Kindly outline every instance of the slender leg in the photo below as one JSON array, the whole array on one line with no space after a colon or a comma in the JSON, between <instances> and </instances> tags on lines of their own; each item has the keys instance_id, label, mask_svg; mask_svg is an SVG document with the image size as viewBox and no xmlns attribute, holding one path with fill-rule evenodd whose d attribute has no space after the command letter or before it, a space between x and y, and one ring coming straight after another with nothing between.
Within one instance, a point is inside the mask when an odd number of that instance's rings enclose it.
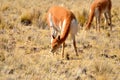
<instances>
[{"instance_id":1,"label":"slender leg","mask_svg":"<svg viewBox=\"0 0 120 80\"><path fill-rule=\"evenodd\" d=\"M64 58L64 54L65 42L63 42L62 47L62 53L61 51L62 55L62 58Z\"/></svg>"},{"instance_id":2,"label":"slender leg","mask_svg":"<svg viewBox=\"0 0 120 80\"><path fill-rule=\"evenodd\" d=\"M105 24L108 25L108 19L106 11L104 14L105 20Z\"/></svg>"},{"instance_id":3,"label":"slender leg","mask_svg":"<svg viewBox=\"0 0 120 80\"><path fill-rule=\"evenodd\" d=\"M97 16L96 19L96 23L95 28L97 32L97 26L98 28L97 23Z\"/></svg>"},{"instance_id":4,"label":"slender leg","mask_svg":"<svg viewBox=\"0 0 120 80\"><path fill-rule=\"evenodd\" d=\"M98 17L96 17L96 31L99 31L100 33L100 16Z\"/></svg>"},{"instance_id":5,"label":"slender leg","mask_svg":"<svg viewBox=\"0 0 120 80\"><path fill-rule=\"evenodd\" d=\"M100 33L100 16L99 14L98 21L98 25L99 31Z\"/></svg>"},{"instance_id":6,"label":"slender leg","mask_svg":"<svg viewBox=\"0 0 120 80\"><path fill-rule=\"evenodd\" d=\"M107 11L104 15L105 15L105 18L107 22L105 23L110 26L110 30L112 30L111 19L111 11Z\"/></svg>"},{"instance_id":7,"label":"slender leg","mask_svg":"<svg viewBox=\"0 0 120 80\"><path fill-rule=\"evenodd\" d=\"M96 32L98 27L99 31L100 33L100 18L101 12L99 8L96 8L95 10L96 22Z\"/></svg>"},{"instance_id":8,"label":"slender leg","mask_svg":"<svg viewBox=\"0 0 120 80\"><path fill-rule=\"evenodd\" d=\"M51 43L52 43L54 32L53 28L50 28L51 34Z\"/></svg>"},{"instance_id":9,"label":"slender leg","mask_svg":"<svg viewBox=\"0 0 120 80\"><path fill-rule=\"evenodd\" d=\"M73 45L76 55L77 56L78 56L76 44L75 37L74 35L73 40Z\"/></svg>"},{"instance_id":10,"label":"slender leg","mask_svg":"<svg viewBox=\"0 0 120 80\"><path fill-rule=\"evenodd\" d=\"M112 27L111 16L111 11L108 11L108 17L109 21L108 25L110 26L110 30L112 31Z\"/></svg>"},{"instance_id":11,"label":"slender leg","mask_svg":"<svg viewBox=\"0 0 120 80\"><path fill-rule=\"evenodd\" d=\"M100 33L100 13L97 17L96 15L96 32L98 30Z\"/></svg>"}]
</instances>

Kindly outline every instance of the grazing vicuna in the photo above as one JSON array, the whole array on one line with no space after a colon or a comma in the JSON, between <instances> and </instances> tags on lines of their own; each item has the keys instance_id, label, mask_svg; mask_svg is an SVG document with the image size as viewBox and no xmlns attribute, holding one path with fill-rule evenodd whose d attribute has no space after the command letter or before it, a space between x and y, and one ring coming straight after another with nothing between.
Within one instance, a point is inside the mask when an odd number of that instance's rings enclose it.
<instances>
[{"instance_id":1,"label":"grazing vicuna","mask_svg":"<svg viewBox=\"0 0 120 80\"><path fill-rule=\"evenodd\" d=\"M47 17L47 22L50 28L51 32L51 50L49 50L53 53L59 48L62 43L62 49L61 54L62 52L62 57L64 57L64 53L65 41L70 33L73 43L74 49L76 53L76 55L78 55L77 50L75 38L75 36L77 32L77 28L78 26L77 21L73 13L67 9L66 9L63 7L58 6L54 6L52 7L48 10Z\"/></svg>"},{"instance_id":2,"label":"grazing vicuna","mask_svg":"<svg viewBox=\"0 0 120 80\"><path fill-rule=\"evenodd\" d=\"M102 13L103 13L105 17L106 23L107 24L110 26L110 30L112 30L111 19L111 9L112 5L111 0L94 0L90 7L89 17L85 28L87 30L88 28L89 30L94 17L95 15L96 21L96 32L98 27L99 30L100 32L100 18Z\"/></svg>"}]
</instances>

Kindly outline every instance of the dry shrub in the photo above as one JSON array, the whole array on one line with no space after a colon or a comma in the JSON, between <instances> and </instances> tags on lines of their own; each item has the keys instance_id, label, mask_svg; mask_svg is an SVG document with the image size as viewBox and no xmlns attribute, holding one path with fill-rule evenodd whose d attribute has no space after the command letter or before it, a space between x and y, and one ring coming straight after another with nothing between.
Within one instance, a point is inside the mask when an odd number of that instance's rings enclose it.
<instances>
[{"instance_id":1,"label":"dry shrub","mask_svg":"<svg viewBox=\"0 0 120 80\"><path fill-rule=\"evenodd\" d=\"M21 12L23 12L21 16L20 15L20 20L22 24L27 25L32 25L30 24L38 25L39 18L40 16L40 12L38 8L31 8L33 9L28 9L27 11L27 9L23 11Z\"/></svg>"},{"instance_id":2,"label":"dry shrub","mask_svg":"<svg viewBox=\"0 0 120 80\"><path fill-rule=\"evenodd\" d=\"M44 13L40 16L39 21L39 28L45 29L46 27L46 13Z\"/></svg>"},{"instance_id":3,"label":"dry shrub","mask_svg":"<svg viewBox=\"0 0 120 80\"><path fill-rule=\"evenodd\" d=\"M39 19L41 15L40 9L38 8L33 8L32 10L33 20L32 21L35 26L39 26Z\"/></svg>"},{"instance_id":4,"label":"dry shrub","mask_svg":"<svg viewBox=\"0 0 120 80\"><path fill-rule=\"evenodd\" d=\"M26 11L22 13L21 18L21 23L25 25L29 25L33 23L32 22L33 17L32 12L26 10Z\"/></svg>"},{"instance_id":5,"label":"dry shrub","mask_svg":"<svg viewBox=\"0 0 120 80\"><path fill-rule=\"evenodd\" d=\"M86 10L84 8L82 12L77 11L76 13L75 11L76 17L78 21L81 25L82 27L84 25L87 19L88 15Z\"/></svg>"}]
</instances>

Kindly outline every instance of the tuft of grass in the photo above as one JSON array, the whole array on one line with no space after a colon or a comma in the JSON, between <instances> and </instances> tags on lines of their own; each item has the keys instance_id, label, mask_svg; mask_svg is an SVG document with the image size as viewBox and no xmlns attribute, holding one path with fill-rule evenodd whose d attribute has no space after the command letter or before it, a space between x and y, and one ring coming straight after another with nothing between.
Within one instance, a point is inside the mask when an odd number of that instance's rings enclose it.
<instances>
[{"instance_id":1,"label":"tuft of grass","mask_svg":"<svg viewBox=\"0 0 120 80\"><path fill-rule=\"evenodd\" d=\"M98 61L94 64L95 69L94 67L95 71L95 73L98 75L103 75L104 74L111 73L113 68L110 66L111 65L106 62Z\"/></svg>"},{"instance_id":2,"label":"tuft of grass","mask_svg":"<svg viewBox=\"0 0 120 80\"><path fill-rule=\"evenodd\" d=\"M7 3L1 6L1 11L5 11L9 9L10 5L11 4Z\"/></svg>"},{"instance_id":3,"label":"tuft of grass","mask_svg":"<svg viewBox=\"0 0 120 80\"><path fill-rule=\"evenodd\" d=\"M111 79L115 78L115 76L113 77L111 76L114 72L115 65L111 63L110 64L108 59L106 62L103 60L96 60L94 64L93 65L93 69L95 70L92 71L95 76L97 80L113 80Z\"/></svg>"},{"instance_id":4,"label":"tuft of grass","mask_svg":"<svg viewBox=\"0 0 120 80\"><path fill-rule=\"evenodd\" d=\"M28 11L24 11L26 12L23 12L20 18L22 24L27 25L33 24L32 23L33 16L32 12Z\"/></svg>"},{"instance_id":5,"label":"tuft of grass","mask_svg":"<svg viewBox=\"0 0 120 80\"><path fill-rule=\"evenodd\" d=\"M0 30L5 28L5 24L3 20L2 13L0 13Z\"/></svg>"},{"instance_id":6,"label":"tuft of grass","mask_svg":"<svg viewBox=\"0 0 120 80\"><path fill-rule=\"evenodd\" d=\"M0 53L0 61L4 61L5 59L5 55L3 51L1 52Z\"/></svg>"},{"instance_id":7,"label":"tuft of grass","mask_svg":"<svg viewBox=\"0 0 120 80\"><path fill-rule=\"evenodd\" d=\"M0 26L0 30L5 28L5 24L2 24L1 22Z\"/></svg>"},{"instance_id":8,"label":"tuft of grass","mask_svg":"<svg viewBox=\"0 0 120 80\"><path fill-rule=\"evenodd\" d=\"M32 9L31 9L33 17L32 22L35 26L39 26L39 21L41 14L40 9L36 7Z\"/></svg>"},{"instance_id":9,"label":"tuft of grass","mask_svg":"<svg viewBox=\"0 0 120 80\"><path fill-rule=\"evenodd\" d=\"M14 28L15 22L13 20L6 20L3 13L0 13L0 30L7 29L7 30L12 29ZM8 16L9 19L12 18Z\"/></svg>"},{"instance_id":10,"label":"tuft of grass","mask_svg":"<svg viewBox=\"0 0 120 80\"><path fill-rule=\"evenodd\" d=\"M0 15L0 25L2 20L1 12Z\"/></svg>"},{"instance_id":11,"label":"tuft of grass","mask_svg":"<svg viewBox=\"0 0 120 80\"><path fill-rule=\"evenodd\" d=\"M31 8L33 9L25 10L20 17L20 19L21 23L27 26L28 25L32 25L32 24L36 26L40 26L39 25L40 13L41 15L39 8Z\"/></svg>"},{"instance_id":12,"label":"tuft of grass","mask_svg":"<svg viewBox=\"0 0 120 80\"><path fill-rule=\"evenodd\" d=\"M112 20L113 22L120 21L119 13L120 9L118 8L113 8L112 11Z\"/></svg>"},{"instance_id":13,"label":"tuft of grass","mask_svg":"<svg viewBox=\"0 0 120 80\"><path fill-rule=\"evenodd\" d=\"M44 13L40 16L39 23L39 27L43 29L47 28L46 27L46 13Z\"/></svg>"}]
</instances>

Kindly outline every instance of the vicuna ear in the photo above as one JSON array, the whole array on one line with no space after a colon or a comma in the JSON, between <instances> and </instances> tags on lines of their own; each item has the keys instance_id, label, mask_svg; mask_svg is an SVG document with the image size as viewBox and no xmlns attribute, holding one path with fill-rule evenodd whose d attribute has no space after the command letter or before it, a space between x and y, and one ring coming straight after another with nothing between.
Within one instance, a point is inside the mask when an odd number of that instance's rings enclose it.
<instances>
[{"instance_id":1,"label":"vicuna ear","mask_svg":"<svg viewBox=\"0 0 120 80\"><path fill-rule=\"evenodd\" d=\"M56 36L52 35L52 38L55 39L55 37Z\"/></svg>"},{"instance_id":2,"label":"vicuna ear","mask_svg":"<svg viewBox=\"0 0 120 80\"><path fill-rule=\"evenodd\" d=\"M60 39L60 35L59 34L57 38L59 42Z\"/></svg>"}]
</instances>

